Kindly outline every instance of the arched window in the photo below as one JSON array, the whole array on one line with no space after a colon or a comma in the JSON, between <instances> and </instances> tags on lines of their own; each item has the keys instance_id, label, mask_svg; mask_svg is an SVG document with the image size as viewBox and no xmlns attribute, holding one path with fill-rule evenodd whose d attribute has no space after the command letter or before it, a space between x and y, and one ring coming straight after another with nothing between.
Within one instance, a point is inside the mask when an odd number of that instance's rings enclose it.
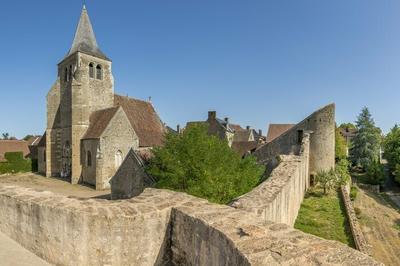
<instances>
[{"instance_id":1,"label":"arched window","mask_svg":"<svg viewBox=\"0 0 400 266\"><path fill-rule=\"evenodd\" d=\"M92 164L91 152L89 150L87 153L87 166L89 166L89 168Z\"/></svg>"},{"instance_id":2,"label":"arched window","mask_svg":"<svg viewBox=\"0 0 400 266\"><path fill-rule=\"evenodd\" d=\"M115 155L115 165L116 169L118 169L122 163L122 152L119 150L118 150Z\"/></svg>"},{"instance_id":3,"label":"arched window","mask_svg":"<svg viewBox=\"0 0 400 266\"><path fill-rule=\"evenodd\" d=\"M97 79L101 80L102 78L102 69L101 65L97 65L96 68L96 79Z\"/></svg>"},{"instance_id":4,"label":"arched window","mask_svg":"<svg viewBox=\"0 0 400 266\"><path fill-rule=\"evenodd\" d=\"M91 63L89 65L89 76L90 78L94 78L94 65L95 64Z\"/></svg>"},{"instance_id":5,"label":"arched window","mask_svg":"<svg viewBox=\"0 0 400 266\"><path fill-rule=\"evenodd\" d=\"M69 68L69 80L72 80L72 65L70 65Z\"/></svg>"},{"instance_id":6,"label":"arched window","mask_svg":"<svg viewBox=\"0 0 400 266\"><path fill-rule=\"evenodd\" d=\"M68 81L68 68L65 68L64 75L64 81Z\"/></svg>"}]
</instances>

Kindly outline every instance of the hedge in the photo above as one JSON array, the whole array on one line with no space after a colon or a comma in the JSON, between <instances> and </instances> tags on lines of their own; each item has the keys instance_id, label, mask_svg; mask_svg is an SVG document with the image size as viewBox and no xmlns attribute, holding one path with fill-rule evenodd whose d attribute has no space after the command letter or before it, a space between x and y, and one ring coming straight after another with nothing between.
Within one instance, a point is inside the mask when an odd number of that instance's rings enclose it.
<instances>
[{"instance_id":1,"label":"hedge","mask_svg":"<svg viewBox=\"0 0 400 266\"><path fill-rule=\"evenodd\" d=\"M24 159L23 157L23 153L21 152L6 152L4 156L7 161L5 162L0 162L0 174L8 173L27 172L31 171L32 169L32 164L31 159Z\"/></svg>"}]
</instances>

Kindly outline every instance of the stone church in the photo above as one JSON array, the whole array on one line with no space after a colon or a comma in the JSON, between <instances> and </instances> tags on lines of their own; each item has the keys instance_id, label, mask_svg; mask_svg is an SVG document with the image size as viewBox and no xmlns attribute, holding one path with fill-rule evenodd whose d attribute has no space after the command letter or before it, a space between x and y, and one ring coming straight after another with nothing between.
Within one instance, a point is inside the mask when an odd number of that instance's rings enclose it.
<instances>
[{"instance_id":1,"label":"stone church","mask_svg":"<svg viewBox=\"0 0 400 266\"><path fill-rule=\"evenodd\" d=\"M58 74L57 79L47 95L47 128L42 140L43 145L39 148L39 170L48 176L58 176L66 179L75 184L82 182L93 185L98 189L104 189L109 187L109 180L115 174L125 157L131 149L139 154L148 152L152 147L162 145L163 140L166 130L151 102L126 97L114 94L114 83L112 71L112 62L99 48L86 8L83 8L72 45L68 53L58 65Z\"/></svg>"}]
</instances>

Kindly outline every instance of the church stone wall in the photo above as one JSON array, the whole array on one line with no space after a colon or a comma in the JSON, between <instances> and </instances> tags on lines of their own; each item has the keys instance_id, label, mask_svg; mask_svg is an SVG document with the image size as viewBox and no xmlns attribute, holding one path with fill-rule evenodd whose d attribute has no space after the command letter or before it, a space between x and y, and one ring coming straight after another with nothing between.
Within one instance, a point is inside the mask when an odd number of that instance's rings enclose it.
<instances>
[{"instance_id":1,"label":"church stone wall","mask_svg":"<svg viewBox=\"0 0 400 266\"><path fill-rule=\"evenodd\" d=\"M99 140L97 139L87 139L81 141L81 147L82 151L81 155L82 175L82 181L85 183L95 186L96 184L96 170L98 169L97 164L97 152L99 144ZM91 165L89 166L88 158L88 154L89 150L91 154Z\"/></svg>"},{"instance_id":2,"label":"church stone wall","mask_svg":"<svg viewBox=\"0 0 400 266\"><path fill-rule=\"evenodd\" d=\"M272 172L268 179L251 191L241 196L233 201L230 206L253 213L266 221L271 221L279 223L284 223L293 226L297 217L299 210L305 194L310 185L309 174L310 140L310 135L305 132L300 148L299 155L281 155L279 158L279 164Z\"/></svg>"},{"instance_id":3,"label":"church stone wall","mask_svg":"<svg viewBox=\"0 0 400 266\"><path fill-rule=\"evenodd\" d=\"M96 155L98 159L97 160L96 187L96 189L102 190L110 187L109 181L117 171L120 165L116 165L116 155L119 150L122 154L121 163L126 156L131 148L135 149L139 149L139 140L137 135L134 131L125 113L121 107L119 109L112 119L100 138L100 149L101 147L100 155Z\"/></svg>"},{"instance_id":4,"label":"church stone wall","mask_svg":"<svg viewBox=\"0 0 400 266\"><path fill-rule=\"evenodd\" d=\"M26 188L0 185L0 231L7 235L35 254L56 265L235 265L381 265L368 256L338 242L325 240L299 231L282 224L267 222L251 213L228 206L213 204L201 199L178 192L148 188L139 196L128 200L112 201L101 199L79 199Z\"/></svg>"},{"instance_id":5,"label":"church stone wall","mask_svg":"<svg viewBox=\"0 0 400 266\"><path fill-rule=\"evenodd\" d=\"M38 147L38 172L42 174L46 174L46 157L45 159L46 148L44 147Z\"/></svg>"}]
</instances>

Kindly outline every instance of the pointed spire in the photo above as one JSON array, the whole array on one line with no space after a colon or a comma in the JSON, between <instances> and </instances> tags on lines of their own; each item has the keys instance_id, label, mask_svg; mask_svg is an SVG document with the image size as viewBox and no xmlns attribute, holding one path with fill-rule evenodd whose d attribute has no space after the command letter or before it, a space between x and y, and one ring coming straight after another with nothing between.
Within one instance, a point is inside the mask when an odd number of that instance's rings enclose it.
<instances>
[{"instance_id":1,"label":"pointed spire","mask_svg":"<svg viewBox=\"0 0 400 266\"><path fill-rule=\"evenodd\" d=\"M101 51L98 46L96 39L88 13L84 4L82 10L82 11L71 48L68 53L67 56L79 51L85 53L105 59L109 60Z\"/></svg>"}]
</instances>

